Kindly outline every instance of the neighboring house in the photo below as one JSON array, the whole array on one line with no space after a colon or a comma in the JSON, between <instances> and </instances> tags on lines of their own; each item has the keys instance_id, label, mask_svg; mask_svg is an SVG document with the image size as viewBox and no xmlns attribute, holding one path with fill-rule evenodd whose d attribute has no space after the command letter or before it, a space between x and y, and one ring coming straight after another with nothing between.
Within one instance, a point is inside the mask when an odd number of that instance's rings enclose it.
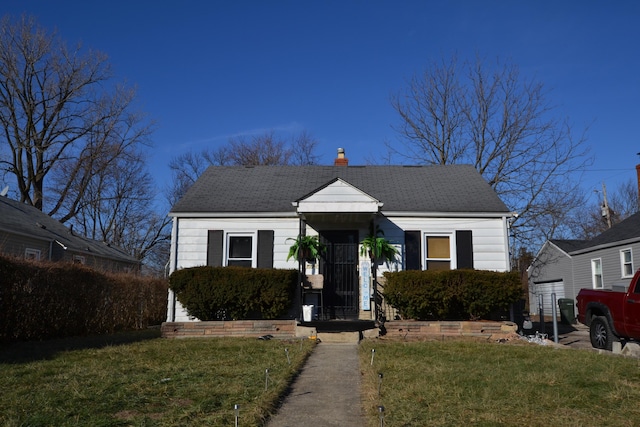
<instances>
[{"instance_id":1,"label":"neighboring house","mask_svg":"<svg viewBox=\"0 0 640 427\"><path fill-rule=\"evenodd\" d=\"M341 150L333 166L303 166L209 167L180 201L174 205L169 215L173 218L170 271L204 265L217 266L238 265L272 268L298 268L297 261L286 259L291 242L300 232L319 236L327 247L326 254L316 263L306 265L306 274L323 274L323 315L329 318L372 319L371 287L369 283L370 265L368 258L360 256L359 243L368 233L372 221L382 229L386 238L400 251L396 261L378 266L378 274L389 270L470 268L501 271L509 271L508 225L512 215L494 191L471 165L397 166L349 166ZM170 290L167 321L192 321Z\"/></svg>"},{"instance_id":2,"label":"neighboring house","mask_svg":"<svg viewBox=\"0 0 640 427\"><path fill-rule=\"evenodd\" d=\"M60 222L32 206L0 196L0 253L11 256L20 257L36 260L59 261L81 263L99 270L117 272L130 272L139 270L139 261L126 253L121 249L102 242L79 236Z\"/></svg>"},{"instance_id":3,"label":"neighboring house","mask_svg":"<svg viewBox=\"0 0 640 427\"><path fill-rule=\"evenodd\" d=\"M550 313L550 292L556 292L556 298L575 298L581 288L608 289L626 290L636 269L640 266L640 213L636 213L589 241L573 240L551 240L545 243L528 269L531 311L536 309L538 295L544 295L545 313Z\"/></svg>"},{"instance_id":4,"label":"neighboring house","mask_svg":"<svg viewBox=\"0 0 640 427\"><path fill-rule=\"evenodd\" d=\"M543 305L547 314L551 314L552 296L555 292L556 301L562 298L574 298L573 267L573 259L569 253L586 245L586 241L578 240L567 240L553 239L544 243L528 270L530 311L538 313L539 297L543 298Z\"/></svg>"}]
</instances>

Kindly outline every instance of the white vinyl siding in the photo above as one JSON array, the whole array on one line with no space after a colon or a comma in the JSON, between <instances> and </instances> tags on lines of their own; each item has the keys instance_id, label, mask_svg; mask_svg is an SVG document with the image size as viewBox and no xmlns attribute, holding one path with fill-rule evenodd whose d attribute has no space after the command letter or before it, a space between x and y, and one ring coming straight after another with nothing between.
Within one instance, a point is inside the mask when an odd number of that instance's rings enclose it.
<instances>
[{"instance_id":1,"label":"white vinyl siding","mask_svg":"<svg viewBox=\"0 0 640 427\"><path fill-rule=\"evenodd\" d=\"M286 261L286 257L292 241L286 241L287 238L294 238L298 235L299 223L298 218L234 218L211 219L199 218L179 218L174 226L172 241L171 272L177 269L207 265L207 250L208 230L223 230L227 232L240 233L256 235L257 230L274 230L274 268L298 268L294 260Z\"/></svg>"},{"instance_id":2,"label":"white vinyl siding","mask_svg":"<svg viewBox=\"0 0 640 427\"><path fill-rule=\"evenodd\" d=\"M300 223L298 217L245 217L207 218L179 217L173 219L170 272L180 269L207 265L208 241L209 230L221 230L225 233L223 254L225 258L223 264L228 261L227 238L228 233L253 235L252 266L256 263L257 230L273 230L273 267L283 269L295 269L299 267L294 259L287 260L287 255L292 242L286 240L298 236ZM467 230L473 232L473 265L475 269L499 271L509 271L509 263L507 243L507 231L504 218L442 218L398 216L386 215L377 221L385 236L398 250L399 254L396 261L381 263L378 267L378 274L382 275L386 271L397 271L403 269L404 230L419 230L430 235L449 235L451 242L451 255L452 268L455 268L455 230ZM368 234L368 220L345 224L343 219L337 216L326 215L322 222L322 230L359 229L359 241ZM174 301L170 293L168 312L168 319L179 321L191 321L178 301ZM318 274L318 263L312 264L306 263L307 274ZM321 231L307 227L306 234L314 235ZM366 257L361 257L360 262L369 262ZM421 262L425 262L424 250Z\"/></svg>"},{"instance_id":3,"label":"white vinyl siding","mask_svg":"<svg viewBox=\"0 0 640 427\"><path fill-rule=\"evenodd\" d=\"M506 245L507 237L506 227L501 219L491 218L428 218L388 217L390 222L389 229L384 229L385 237L392 242L403 242L404 236L397 233L403 233L404 230L419 230L430 235L437 234L450 234L455 241L455 230L470 230L473 235L473 265L476 270L509 271L508 249ZM452 256L455 261L455 248L453 248ZM425 257L423 252L422 263ZM424 246L424 236L422 240Z\"/></svg>"}]
</instances>

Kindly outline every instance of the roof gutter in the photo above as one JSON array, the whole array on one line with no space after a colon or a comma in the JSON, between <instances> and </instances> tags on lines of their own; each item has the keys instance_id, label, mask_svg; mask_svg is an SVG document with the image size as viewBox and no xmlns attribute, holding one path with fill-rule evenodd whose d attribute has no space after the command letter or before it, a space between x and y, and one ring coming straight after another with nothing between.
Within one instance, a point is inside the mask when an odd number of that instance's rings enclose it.
<instances>
[{"instance_id":1,"label":"roof gutter","mask_svg":"<svg viewBox=\"0 0 640 427\"><path fill-rule=\"evenodd\" d=\"M298 214L293 211L288 212L214 212L169 212L168 216L175 218L297 218Z\"/></svg>"},{"instance_id":2,"label":"roof gutter","mask_svg":"<svg viewBox=\"0 0 640 427\"><path fill-rule=\"evenodd\" d=\"M517 213L513 212L422 212L400 211L382 211L381 213L388 217L410 217L439 218L447 217L454 218L468 218L472 217L481 218L506 218L517 217ZM298 218L298 213L291 211L286 212L218 212L214 213L200 212L171 212L167 215L173 218Z\"/></svg>"},{"instance_id":3,"label":"roof gutter","mask_svg":"<svg viewBox=\"0 0 640 427\"><path fill-rule=\"evenodd\" d=\"M517 213L513 212L421 212L399 211L383 211L382 214L388 217L409 217L438 218L468 218L472 217L481 218L506 218L517 217Z\"/></svg>"}]
</instances>

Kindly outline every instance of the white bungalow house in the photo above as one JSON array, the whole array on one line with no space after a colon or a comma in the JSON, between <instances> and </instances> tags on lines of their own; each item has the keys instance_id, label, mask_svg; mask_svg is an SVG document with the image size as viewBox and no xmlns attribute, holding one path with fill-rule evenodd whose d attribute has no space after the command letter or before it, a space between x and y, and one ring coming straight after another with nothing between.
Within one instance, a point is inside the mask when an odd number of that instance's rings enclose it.
<instances>
[{"instance_id":1,"label":"white bungalow house","mask_svg":"<svg viewBox=\"0 0 640 427\"><path fill-rule=\"evenodd\" d=\"M373 308L369 258L360 256L359 243L368 233L372 221L382 229L385 237L400 251L395 261L378 267L379 275L388 270L444 268L448 269L467 268L501 271L510 270L508 228L512 214L478 172L470 165L399 166L350 166L341 150L333 166L305 166L209 167L180 201L174 205L170 213L173 223L170 263L170 272L184 268L206 265L216 266L239 265L257 267L297 269L299 262L286 259L292 239L301 234L318 235L328 250L317 263L306 264L304 274L322 276L322 312L325 318L373 319ZM175 322L192 320L170 290L167 321Z\"/></svg>"}]
</instances>

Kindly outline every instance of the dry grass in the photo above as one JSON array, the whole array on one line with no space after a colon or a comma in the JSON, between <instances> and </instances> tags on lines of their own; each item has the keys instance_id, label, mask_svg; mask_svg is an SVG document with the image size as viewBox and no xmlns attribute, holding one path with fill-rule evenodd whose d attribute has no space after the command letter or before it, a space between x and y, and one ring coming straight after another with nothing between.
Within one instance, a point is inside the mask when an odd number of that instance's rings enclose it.
<instances>
[{"instance_id":1,"label":"dry grass","mask_svg":"<svg viewBox=\"0 0 640 427\"><path fill-rule=\"evenodd\" d=\"M361 364L363 372L364 402L370 426L380 426L378 405L384 406L386 426L577 426L636 426L640 417L640 408L635 404L640 398L640 367L638 360L583 350L558 349L532 344L505 344L456 340L406 343L408 342L366 341L361 347ZM375 349L374 363L371 367L371 349ZM381 387L379 373L383 374Z\"/></svg>"},{"instance_id":2,"label":"dry grass","mask_svg":"<svg viewBox=\"0 0 640 427\"><path fill-rule=\"evenodd\" d=\"M235 423L234 405L239 404L241 426L259 426L274 410L295 374L313 348L310 340L276 340L262 341L254 339L193 339L171 340L156 338L126 340L122 335L111 343L101 338L90 340L67 340L44 343L26 343L0 350L0 426L229 426ZM265 392L266 369L269 369L269 382ZM285 350L289 352L289 365Z\"/></svg>"}]
</instances>

